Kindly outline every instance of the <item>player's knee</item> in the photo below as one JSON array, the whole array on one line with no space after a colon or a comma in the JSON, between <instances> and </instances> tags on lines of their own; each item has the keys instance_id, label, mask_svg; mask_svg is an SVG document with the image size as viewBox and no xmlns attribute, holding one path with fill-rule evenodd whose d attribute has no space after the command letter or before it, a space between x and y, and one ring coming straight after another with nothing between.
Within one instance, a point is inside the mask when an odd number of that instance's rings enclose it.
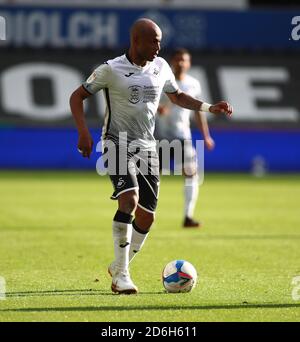
<instances>
[{"instance_id":1,"label":"player's knee","mask_svg":"<svg viewBox=\"0 0 300 342\"><path fill-rule=\"evenodd\" d=\"M151 213L150 215L149 213L149 224L152 225L155 220L155 213Z\"/></svg>"},{"instance_id":2,"label":"player's knee","mask_svg":"<svg viewBox=\"0 0 300 342\"><path fill-rule=\"evenodd\" d=\"M150 228L153 223L155 219L155 213L152 213L144 211L142 212L140 212L139 215L140 216L138 221L139 221L141 225L145 228L150 229Z\"/></svg>"},{"instance_id":3,"label":"player's knee","mask_svg":"<svg viewBox=\"0 0 300 342\"><path fill-rule=\"evenodd\" d=\"M138 200L138 195L134 194L136 195L131 196L128 200L128 204L127 202L129 208L133 211L136 209L137 205L139 198Z\"/></svg>"},{"instance_id":4,"label":"player's knee","mask_svg":"<svg viewBox=\"0 0 300 342\"><path fill-rule=\"evenodd\" d=\"M153 213L147 213L147 215L145 215L145 221L149 224L147 225L151 226L155 219L155 214Z\"/></svg>"},{"instance_id":5,"label":"player's knee","mask_svg":"<svg viewBox=\"0 0 300 342\"><path fill-rule=\"evenodd\" d=\"M120 211L122 211L126 213L130 213L130 214L136 209L139 198L137 192L133 191L129 191L124 193L119 196L119 207Z\"/></svg>"},{"instance_id":6,"label":"player's knee","mask_svg":"<svg viewBox=\"0 0 300 342\"><path fill-rule=\"evenodd\" d=\"M195 177L197 174L197 168L193 165L188 165L183 168L183 173L185 177Z\"/></svg>"}]
</instances>

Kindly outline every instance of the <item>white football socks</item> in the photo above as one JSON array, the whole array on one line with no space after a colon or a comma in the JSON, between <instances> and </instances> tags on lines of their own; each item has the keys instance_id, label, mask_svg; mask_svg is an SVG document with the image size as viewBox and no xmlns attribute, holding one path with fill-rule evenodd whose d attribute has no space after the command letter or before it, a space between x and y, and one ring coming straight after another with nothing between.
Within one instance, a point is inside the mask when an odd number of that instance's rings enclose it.
<instances>
[{"instance_id":1,"label":"white football socks","mask_svg":"<svg viewBox=\"0 0 300 342\"><path fill-rule=\"evenodd\" d=\"M145 233L140 230L135 223L135 221L133 221L132 226L132 234L130 247L129 254L129 262L131 262L135 256L137 252L139 252L143 246L147 237L149 233Z\"/></svg>"},{"instance_id":2,"label":"white football socks","mask_svg":"<svg viewBox=\"0 0 300 342\"><path fill-rule=\"evenodd\" d=\"M198 175L196 175L192 177L186 177L185 179L184 192L185 205L184 203L184 213L185 217L192 218L194 214L194 211L198 197L199 188L198 181Z\"/></svg>"},{"instance_id":3,"label":"white football socks","mask_svg":"<svg viewBox=\"0 0 300 342\"><path fill-rule=\"evenodd\" d=\"M114 249L115 259L114 264L116 268L119 272L127 272L129 263L129 254L130 244L132 233L132 227L131 223L127 223L121 222L116 220L116 215L113 222L113 231ZM128 216L132 216L129 213Z\"/></svg>"}]
</instances>

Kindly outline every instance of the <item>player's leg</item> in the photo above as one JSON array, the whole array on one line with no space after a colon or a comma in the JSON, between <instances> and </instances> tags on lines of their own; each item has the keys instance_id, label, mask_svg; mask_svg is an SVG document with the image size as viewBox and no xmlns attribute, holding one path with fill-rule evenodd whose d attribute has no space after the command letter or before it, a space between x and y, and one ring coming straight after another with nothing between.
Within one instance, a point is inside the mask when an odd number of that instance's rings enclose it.
<instances>
[{"instance_id":1,"label":"player's leg","mask_svg":"<svg viewBox=\"0 0 300 342\"><path fill-rule=\"evenodd\" d=\"M197 168L196 152L191 144L184 144L183 155L184 165L183 170L183 174L185 179L184 184L184 219L183 226L187 228L194 227L200 227L201 223L195 220L194 219L194 212L198 197L199 191Z\"/></svg>"},{"instance_id":2,"label":"player's leg","mask_svg":"<svg viewBox=\"0 0 300 342\"><path fill-rule=\"evenodd\" d=\"M198 227L201 225L199 221L194 220L194 212L198 197L199 190L198 179L198 175L196 174L194 175L185 176L184 189L184 227Z\"/></svg>"},{"instance_id":3,"label":"player's leg","mask_svg":"<svg viewBox=\"0 0 300 342\"><path fill-rule=\"evenodd\" d=\"M135 218L132 224L132 236L129 254L130 263L134 257L142 248L148 236L151 227L155 218L155 212L157 205L159 190L159 162L157 152L151 152L148 158L144 158L141 161L141 166L145 164L147 159L148 167L147 172L143 172L143 167L140 168L137 177L139 188L139 200L135 214Z\"/></svg>"},{"instance_id":4,"label":"player's leg","mask_svg":"<svg viewBox=\"0 0 300 342\"><path fill-rule=\"evenodd\" d=\"M132 281L129 274L129 251L132 233L132 224L133 214L136 208L138 201L138 182L135 172L130 172L127 168L127 174L123 175L109 174L114 187L114 192L111 198L118 200L118 209L115 214L112 225L113 231L114 250L115 258L109 267L108 270L112 277L112 290L115 292L128 294L133 293L137 293L137 288ZM119 170L118 166L115 170Z\"/></svg>"},{"instance_id":5,"label":"player's leg","mask_svg":"<svg viewBox=\"0 0 300 342\"><path fill-rule=\"evenodd\" d=\"M127 272L129 263L129 246L131 241L133 212L135 211L138 201L138 195L136 190L130 190L123 193L118 197L118 209L113 219L113 230L114 250L115 256L114 265L115 271L120 272Z\"/></svg>"},{"instance_id":6,"label":"player's leg","mask_svg":"<svg viewBox=\"0 0 300 342\"><path fill-rule=\"evenodd\" d=\"M151 226L154 221L155 217L155 213L146 212L145 210L139 207L137 207L135 214L135 218L132 224L132 235L129 253L129 262L131 262L135 256L142 248L148 236Z\"/></svg>"},{"instance_id":7,"label":"player's leg","mask_svg":"<svg viewBox=\"0 0 300 342\"><path fill-rule=\"evenodd\" d=\"M135 211L138 201L138 194L136 189L130 190L121 193L118 197L118 209L113 220L113 229L114 251L115 259L111 264L108 269L109 272L112 277L112 291L117 293L132 294L137 293L138 289L131 280L129 272L129 253L132 234L132 226L133 212Z\"/></svg>"}]
</instances>

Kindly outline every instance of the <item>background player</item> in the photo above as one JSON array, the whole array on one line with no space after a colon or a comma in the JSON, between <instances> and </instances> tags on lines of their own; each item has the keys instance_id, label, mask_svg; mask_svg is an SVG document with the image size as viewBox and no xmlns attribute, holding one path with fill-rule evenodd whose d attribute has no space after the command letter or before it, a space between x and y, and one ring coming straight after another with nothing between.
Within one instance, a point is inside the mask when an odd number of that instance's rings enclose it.
<instances>
[{"instance_id":1,"label":"background player","mask_svg":"<svg viewBox=\"0 0 300 342\"><path fill-rule=\"evenodd\" d=\"M190 110L177 106L171 103L165 95L162 100L158 109L159 115L157 125L157 134L159 139L166 139L170 141L177 139L183 141L192 139L190 124ZM201 223L193 219L194 211L198 197L198 193L199 187L198 182L196 152L194 147L189 144L183 144L184 148L185 168L188 168L188 174L183 172L186 179L184 187L184 214L183 227L200 227ZM199 81L187 73L191 66L191 56L188 49L180 48L175 50L171 56L170 63L178 85L181 90L194 97L199 98L201 93L201 87ZM205 145L208 150L214 149L215 143L210 134L205 113L200 111L194 111L194 116L197 127L201 131Z\"/></svg>"}]
</instances>

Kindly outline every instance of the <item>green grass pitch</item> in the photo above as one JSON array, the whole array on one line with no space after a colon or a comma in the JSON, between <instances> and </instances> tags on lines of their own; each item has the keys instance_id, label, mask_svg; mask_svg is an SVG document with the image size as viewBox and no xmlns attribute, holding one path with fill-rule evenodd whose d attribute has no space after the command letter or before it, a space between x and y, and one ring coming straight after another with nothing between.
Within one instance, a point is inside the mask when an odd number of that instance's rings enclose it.
<instances>
[{"instance_id":1,"label":"green grass pitch","mask_svg":"<svg viewBox=\"0 0 300 342\"><path fill-rule=\"evenodd\" d=\"M182 178L178 177L164 177L161 182L161 190L156 222L144 248L131 265L131 275L141 292L137 295L123 296L112 294L110 290L111 279L107 273L107 267L113 258L111 221L117 204L109 199L112 189L109 179L92 172L1 172L0 178L0 275L6 279L6 300L0 300L0 321L300 321L300 300L293 300L292 295L293 288L292 281L295 276L300 276L300 175L274 175L259 179L246 175L206 175L204 183L201 187L196 216L204 222L204 228L196 230L185 230L181 228L183 200ZM187 294L166 294L161 284L161 272L164 265L174 259L186 259L195 265L199 275L199 282L194 290Z\"/></svg>"}]
</instances>

